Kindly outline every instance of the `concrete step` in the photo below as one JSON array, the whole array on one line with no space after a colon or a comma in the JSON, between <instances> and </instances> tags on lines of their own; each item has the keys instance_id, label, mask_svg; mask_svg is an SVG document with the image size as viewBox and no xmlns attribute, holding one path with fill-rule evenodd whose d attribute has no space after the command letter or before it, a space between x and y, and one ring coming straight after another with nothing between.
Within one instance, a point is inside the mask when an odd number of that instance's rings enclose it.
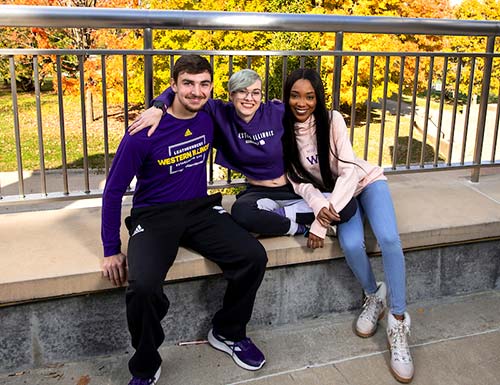
<instances>
[{"instance_id":1,"label":"concrete step","mask_svg":"<svg viewBox=\"0 0 500 385\"><path fill-rule=\"evenodd\" d=\"M382 321L374 337L365 340L355 336L352 330L355 314L349 312L340 314L328 314L320 317L276 327L261 327L249 331L249 336L266 352L267 364L259 372L249 372L235 366L226 354L214 350L205 343L185 346L165 346L160 350L163 358L162 375L158 385L211 385L226 384L273 385L318 385L397 384L388 371L389 354L386 348L385 329L386 321ZM412 319L412 334L410 339L416 372L412 385L499 385L500 374L500 290L492 290L468 295L448 297L414 303L409 309ZM105 357L99 356L88 360L48 366L41 368L0 375L0 385L126 385L129 378L127 363L130 353L123 354Z\"/></svg>"}]
</instances>

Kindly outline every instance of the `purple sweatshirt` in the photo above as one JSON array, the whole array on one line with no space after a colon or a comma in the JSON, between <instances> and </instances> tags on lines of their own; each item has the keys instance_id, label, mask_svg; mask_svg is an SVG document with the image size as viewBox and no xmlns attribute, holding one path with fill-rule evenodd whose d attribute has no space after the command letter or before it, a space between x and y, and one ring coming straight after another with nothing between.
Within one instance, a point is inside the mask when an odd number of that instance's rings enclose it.
<instances>
[{"instance_id":1,"label":"purple sweatshirt","mask_svg":"<svg viewBox=\"0 0 500 385\"><path fill-rule=\"evenodd\" d=\"M160 205L166 203L192 199L207 196L206 162L213 139L213 121L205 111L200 111L194 118L182 120L167 114L163 116L154 136L148 137L146 129L132 136L126 133L118 148L109 173L103 195L101 235L104 249L104 256L110 256L119 253L121 245L120 232L122 198L132 179L136 176L137 183L133 198L133 207L140 207Z\"/></svg>"},{"instance_id":2,"label":"purple sweatshirt","mask_svg":"<svg viewBox=\"0 0 500 385\"><path fill-rule=\"evenodd\" d=\"M278 101L269 101L260 105L251 121L247 123L238 116L233 103L209 99L204 108L214 119L215 127L215 138L214 145L217 149L216 163L233 170L240 172L251 179L260 180L268 180L277 178L284 174L284 166L282 144L282 138L284 130L282 121L284 113L284 105ZM162 101L167 106L171 105L174 97L174 92L169 88L154 100Z\"/></svg>"}]
</instances>

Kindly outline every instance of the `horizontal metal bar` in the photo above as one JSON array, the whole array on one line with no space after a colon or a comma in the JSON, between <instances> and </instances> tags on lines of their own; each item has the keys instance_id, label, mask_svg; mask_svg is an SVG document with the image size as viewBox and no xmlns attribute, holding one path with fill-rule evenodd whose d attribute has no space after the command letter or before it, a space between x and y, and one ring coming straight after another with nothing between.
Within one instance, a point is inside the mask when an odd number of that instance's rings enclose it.
<instances>
[{"instance_id":1,"label":"horizontal metal bar","mask_svg":"<svg viewBox=\"0 0 500 385\"><path fill-rule=\"evenodd\" d=\"M77 191L66 194L59 192L51 192L46 195L38 193L31 194L27 194L23 197L15 195L4 196L0 201L0 207L7 205L16 205L31 204L62 201L72 201L86 199L101 198L104 190L98 189L87 192ZM445 164L439 164L435 166L431 163L423 166L415 165L408 168L404 165L399 166L395 169L389 168L384 168L384 174L403 174L429 172L439 172L473 168L479 165L471 163L459 164L459 163L449 166ZM239 187L247 185L245 179L233 179L229 185L226 181L215 181L207 185L209 190ZM481 164L481 168L499 167L500 164L492 162L485 161ZM125 193L126 196L133 195L134 191L130 190Z\"/></svg>"},{"instance_id":2,"label":"horizontal metal bar","mask_svg":"<svg viewBox=\"0 0 500 385\"><path fill-rule=\"evenodd\" d=\"M462 57L473 58L500 58L500 52L495 53L479 52L402 52L385 51L383 52L377 51L343 51L295 50L274 51L246 50L164 50L156 49L152 50L96 49L27 49L5 48L0 50L0 56L25 55L123 55L140 56L149 55L153 56L166 55L177 55L196 54L204 56L274 56L278 57L289 56L305 56L309 57L322 56L367 57L371 56L384 57L390 57L394 56L403 57L445 57L458 58Z\"/></svg>"},{"instance_id":3,"label":"horizontal metal bar","mask_svg":"<svg viewBox=\"0 0 500 385\"><path fill-rule=\"evenodd\" d=\"M312 32L339 32L395 34L470 35L492 36L500 35L500 21L411 18L371 16L349 16L339 15L236 12L169 10L157 10L110 8L77 7L0 5L0 26L15 27L93 28L168 29L261 31Z\"/></svg>"},{"instance_id":4,"label":"horizontal metal bar","mask_svg":"<svg viewBox=\"0 0 500 385\"><path fill-rule=\"evenodd\" d=\"M410 173L433 172L439 172L455 170L466 169L471 169L479 166L471 162L465 162L464 164L456 163L449 165L445 163L440 163L435 166L433 163L425 164L423 166L417 165L413 165L408 168L404 165L398 165L395 169L391 168L384 168L384 174L405 174ZM480 165L481 168L500 167L499 163L484 161Z\"/></svg>"}]
</instances>

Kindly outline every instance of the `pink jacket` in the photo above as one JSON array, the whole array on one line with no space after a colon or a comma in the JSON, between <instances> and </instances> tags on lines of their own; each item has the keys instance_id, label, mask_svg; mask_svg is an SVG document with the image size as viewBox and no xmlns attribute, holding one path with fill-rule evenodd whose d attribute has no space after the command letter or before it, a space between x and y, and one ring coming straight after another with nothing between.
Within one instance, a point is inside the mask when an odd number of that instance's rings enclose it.
<instances>
[{"instance_id":1,"label":"pink jacket","mask_svg":"<svg viewBox=\"0 0 500 385\"><path fill-rule=\"evenodd\" d=\"M322 192L309 183L296 183L290 180L296 193L303 197L303 198L313 210L315 217L323 207L328 208L330 203L337 212L341 211L353 196L360 194L364 187L377 180L386 180L381 167L372 165L365 160L357 158L348 137L346 124L341 114L337 111L332 111L330 122L330 151L330 167L333 173L337 178L335 186L329 199L323 196ZM304 167L318 182L322 181L319 165L318 155L315 132L316 132L315 118L312 114L304 123L295 122L295 132L297 139L297 144L300 155L300 161ZM316 220L312 224L310 232L324 239L327 230ZM346 162L339 161L334 157L333 152L339 158ZM347 162L352 162L357 165L352 164Z\"/></svg>"}]
</instances>

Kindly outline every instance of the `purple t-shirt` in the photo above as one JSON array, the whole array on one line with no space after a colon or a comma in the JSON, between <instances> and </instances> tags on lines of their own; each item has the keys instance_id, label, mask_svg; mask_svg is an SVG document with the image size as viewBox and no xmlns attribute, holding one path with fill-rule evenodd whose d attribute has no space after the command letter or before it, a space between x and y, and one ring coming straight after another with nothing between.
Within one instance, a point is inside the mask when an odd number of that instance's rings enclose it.
<instances>
[{"instance_id":1,"label":"purple t-shirt","mask_svg":"<svg viewBox=\"0 0 500 385\"><path fill-rule=\"evenodd\" d=\"M121 244L120 239L121 207L122 198L132 179L136 176L137 183L133 198L133 207L153 206L173 202L192 199L207 196L206 162L213 139L213 121L205 111L200 111L194 118L182 120L167 114L162 118L154 136L147 137L147 129L132 136L126 133L118 148L109 173L103 195L101 235L104 249L104 255L109 256L119 253Z\"/></svg>"},{"instance_id":2,"label":"purple t-shirt","mask_svg":"<svg viewBox=\"0 0 500 385\"><path fill-rule=\"evenodd\" d=\"M214 118L215 128L215 140L214 145L217 149L216 163L239 172L252 179L259 180L268 180L277 178L284 174L284 165L282 143L282 138L284 130L282 121L284 113L284 105L278 101L269 101L260 105L251 121L247 123L238 116L233 103L210 99L204 108ZM160 100L167 106L172 104L174 92L169 88L154 100Z\"/></svg>"}]
</instances>

